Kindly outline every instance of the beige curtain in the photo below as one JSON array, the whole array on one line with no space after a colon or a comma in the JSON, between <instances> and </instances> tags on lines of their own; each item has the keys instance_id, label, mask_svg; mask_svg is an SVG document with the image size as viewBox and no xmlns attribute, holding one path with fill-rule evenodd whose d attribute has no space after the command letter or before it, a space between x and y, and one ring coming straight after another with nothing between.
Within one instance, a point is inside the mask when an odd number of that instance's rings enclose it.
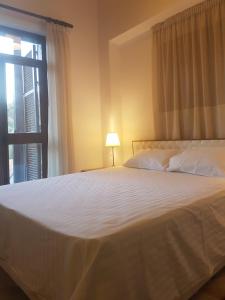
<instances>
[{"instance_id":1,"label":"beige curtain","mask_svg":"<svg viewBox=\"0 0 225 300\"><path fill-rule=\"evenodd\" d=\"M160 139L225 138L225 0L209 0L187 10L165 21L164 23L158 24L153 28L153 96L155 109L156 137Z\"/></svg>"},{"instance_id":2,"label":"beige curtain","mask_svg":"<svg viewBox=\"0 0 225 300\"><path fill-rule=\"evenodd\" d=\"M49 114L49 125L48 136L49 140L48 147L48 176L54 176L68 173L70 169L70 158L72 150L72 129L70 112L71 112L70 81L70 61L68 29L65 27L50 23L47 26L47 49L48 71Z\"/></svg>"}]
</instances>

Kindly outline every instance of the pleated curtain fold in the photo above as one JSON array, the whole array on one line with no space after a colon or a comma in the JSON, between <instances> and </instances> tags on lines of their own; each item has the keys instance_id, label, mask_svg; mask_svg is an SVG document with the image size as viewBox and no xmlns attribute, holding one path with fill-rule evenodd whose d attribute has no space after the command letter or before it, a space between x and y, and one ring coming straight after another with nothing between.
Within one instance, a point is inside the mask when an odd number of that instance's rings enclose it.
<instances>
[{"instance_id":1,"label":"pleated curtain fold","mask_svg":"<svg viewBox=\"0 0 225 300\"><path fill-rule=\"evenodd\" d=\"M48 91L49 105L48 136L48 176L53 176L65 174L69 172L71 162L70 157L73 149L71 140L72 140L71 100L70 89L70 58L68 29L50 22L47 26L47 49L48 71Z\"/></svg>"},{"instance_id":2,"label":"pleated curtain fold","mask_svg":"<svg viewBox=\"0 0 225 300\"><path fill-rule=\"evenodd\" d=\"M156 25L153 29L153 92L156 138L161 139L193 139L216 138L225 138L225 0L208 0L183 12L178 14L162 23Z\"/></svg>"}]
</instances>

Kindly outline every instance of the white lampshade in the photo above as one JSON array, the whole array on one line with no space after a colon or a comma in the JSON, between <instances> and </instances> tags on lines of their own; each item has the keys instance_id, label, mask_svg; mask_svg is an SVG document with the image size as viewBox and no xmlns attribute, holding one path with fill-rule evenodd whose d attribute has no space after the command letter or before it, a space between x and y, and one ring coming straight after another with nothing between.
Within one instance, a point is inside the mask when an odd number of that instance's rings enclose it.
<instances>
[{"instance_id":1,"label":"white lampshade","mask_svg":"<svg viewBox=\"0 0 225 300\"><path fill-rule=\"evenodd\" d=\"M120 141L117 133L108 133L106 138L106 142L105 146L109 147L113 147L120 146Z\"/></svg>"}]
</instances>

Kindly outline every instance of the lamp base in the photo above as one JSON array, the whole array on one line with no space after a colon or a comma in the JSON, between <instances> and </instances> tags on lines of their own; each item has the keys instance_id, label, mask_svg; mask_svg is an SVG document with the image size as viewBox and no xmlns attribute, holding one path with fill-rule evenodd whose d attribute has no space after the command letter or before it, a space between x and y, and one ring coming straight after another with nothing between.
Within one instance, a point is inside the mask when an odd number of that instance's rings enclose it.
<instances>
[{"instance_id":1,"label":"lamp base","mask_svg":"<svg viewBox=\"0 0 225 300\"><path fill-rule=\"evenodd\" d=\"M114 147L112 147L112 158L113 160L112 167L115 167L115 162L114 151Z\"/></svg>"}]
</instances>

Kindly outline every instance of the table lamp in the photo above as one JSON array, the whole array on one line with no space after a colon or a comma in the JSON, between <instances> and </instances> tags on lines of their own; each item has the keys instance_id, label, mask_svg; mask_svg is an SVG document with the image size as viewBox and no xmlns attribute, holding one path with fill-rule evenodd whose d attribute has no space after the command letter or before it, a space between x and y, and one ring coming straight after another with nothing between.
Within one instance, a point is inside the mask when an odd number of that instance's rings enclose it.
<instances>
[{"instance_id":1,"label":"table lamp","mask_svg":"<svg viewBox=\"0 0 225 300\"><path fill-rule=\"evenodd\" d=\"M112 166L115 167L114 149L114 147L116 147L120 146L120 141L117 133L113 132L109 133L108 133L106 138L106 142L105 146L107 147L111 147L112 149L112 157L113 159Z\"/></svg>"}]
</instances>

